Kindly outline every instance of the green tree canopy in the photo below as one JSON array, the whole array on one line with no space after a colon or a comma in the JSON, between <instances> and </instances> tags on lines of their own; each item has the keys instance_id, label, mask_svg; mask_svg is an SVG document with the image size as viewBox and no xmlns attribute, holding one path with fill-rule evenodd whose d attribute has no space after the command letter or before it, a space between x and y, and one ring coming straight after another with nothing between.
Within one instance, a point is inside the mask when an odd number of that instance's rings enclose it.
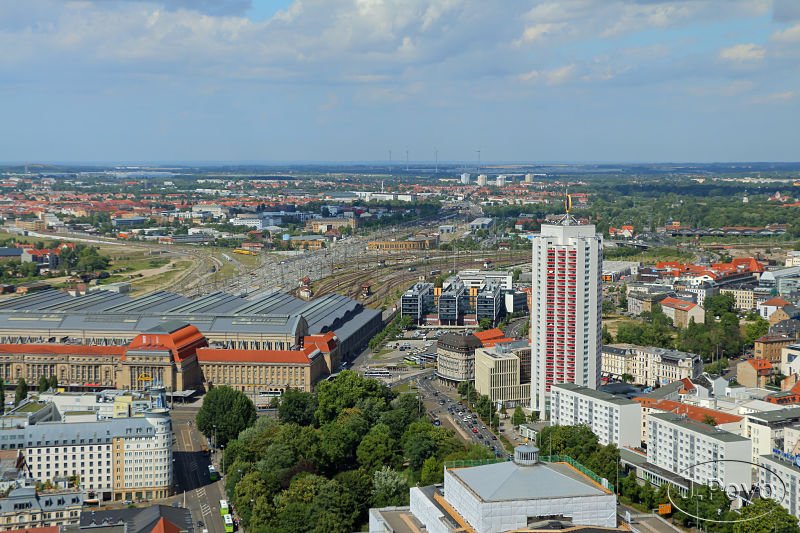
<instances>
[{"instance_id":1,"label":"green tree canopy","mask_svg":"<svg viewBox=\"0 0 800 533\"><path fill-rule=\"evenodd\" d=\"M28 392L28 385L24 378L20 377L17 382L15 393L15 398L14 402L15 406L17 405L27 398Z\"/></svg>"},{"instance_id":2,"label":"green tree canopy","mask_svg":"<svg viewBox=\"0 0 800 533\"><path fill-rule=\"evenodd\" d=\"M198 429L209 438L216 433L217 445L226 445L231 439L236 439L240 432L256 422L256 409L252 402L244 393L227 386L213 387L205 396L203 400L203 405L197 414L196 421Z\"/></svg>"},{"instance_id":3,"label":"green tree canopy","mask_svg":"<svg viewBox=\"0 0 800 533\"><path fill-rule=\"evenodd\" d=\"M283 393L278 410L280 421L294 423L301 425L311 425L314 421L314 413L316 409L316 398L313 394L290 388Z\"/></svg>"}]
</instances>

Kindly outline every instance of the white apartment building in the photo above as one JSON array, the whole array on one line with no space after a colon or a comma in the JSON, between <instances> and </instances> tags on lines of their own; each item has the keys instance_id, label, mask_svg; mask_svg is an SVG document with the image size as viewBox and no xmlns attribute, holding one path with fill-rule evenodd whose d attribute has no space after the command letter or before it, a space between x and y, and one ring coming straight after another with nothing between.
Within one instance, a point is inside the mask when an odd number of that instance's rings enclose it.
<instances>
[{"instance_id":1,"label":"white apartment building","mask_svg":"<svg viewBox=\"0 0 800 533\"><path fill-rule=\"evenodd\" d=\"M723 488L730 485L750 487L752 476L750 463L751 455L751 442L746 437L734 434L704 423L695 422L680 415L670 413L648 414L648 427L647 462L681 477L703 485L717 484Z\"/></svg>"},{"instance_id":2,"label":"white apartment building","mask_svg":"<svg viewBox=\"0 0 800 533\"><path fill-rule=\"evenodd\" d=\"M531 408L542 413L547 413L551 386L561 383L574 383L596 389L600 380L601 362L601 312L602 236L596 234L594 225L578 225L568 214L560 224L543 224L540 234L532 236L532 286L531 319L532 359L532 395Z\"/></svg>"},{"instance_id":3,"label":"white apartment building","mask_svg":"<svg viewBox=\"0 0 800 533\"><path fill-rule=\"evenodd\" d=\"M702 372L702 360L701 355L655 347L644 347L628 344L603 345L602 352L602 375L616 379L621 379L624 374L632 376L634 383L652 387L665 385L672 382L687 378L692 379L697 378Z\"/></svg>"},{"instance_id":4,"label":"white apartment building","mask_svg":"<svg viewBox=\"0 0 800 533\"><path fill-rule=\"evenodd\" d=\"M17 449L24 458L30 478L43 482L69 479L73 476L79 476L81 487L88 498L102 501L145 500L169 497L173 479L171 420L167 411L155 411L141 417L112 419L99 421L67 423L61 422L44 422L23 428L6 429L0 435L0 449Z\"/></svg>"},{"instance_id":5,"label":"white apartment building","mask_svg":"<svg viewBox=\"0 0 800 533\"><path fill-rule=\"evenodd\" d=\"M499 285L502 290L511 290L513 287L513 273L505 271L473 270L460 270L457 274L467 288L476 288L480 289L492 283Z\"/></svg>"},{"instance_id":6,"label":"white apartment building","mask_svg":"<svg viewBox=\"0 0 800 533\"><path fill-rule=\"evenodd\" d=\"M531 388L529 371L530 367L530 345L525 341L510 343L502 343L490 348L476 348L475 353L475 387L478 394L488 396L494 404L501 403L508 407L514 407L518 405L529 405Z\"/></svg>"},{"instance_id":7,"label":"white apartment building","mask_svg":"<svg viewBox=\"0 0 800 533\"><path fill-rule=\"evenodd\" d=\"M568 426L579 425L587 425L598 438L601 445L612 443L620 447L640 447L641 406L637 402L575 384L567 383L554 385L551 394L551 424Z\"/></svg>"},{"instance_id":8,"label":"white apartment building","mask_svg":"<svg viewBox=\"0 0 800 533\"><path fill-rule=\"evenodd\" d=\"M772 454L773 449L780 448L780 443L784 442L785 431L794 425L800 423L800 407L794 407L764 412L746 414L743 430L743 435L751 441L752 447L751 461L755 464L759 462L759 457Z\"/></svg>"}]
</instances>

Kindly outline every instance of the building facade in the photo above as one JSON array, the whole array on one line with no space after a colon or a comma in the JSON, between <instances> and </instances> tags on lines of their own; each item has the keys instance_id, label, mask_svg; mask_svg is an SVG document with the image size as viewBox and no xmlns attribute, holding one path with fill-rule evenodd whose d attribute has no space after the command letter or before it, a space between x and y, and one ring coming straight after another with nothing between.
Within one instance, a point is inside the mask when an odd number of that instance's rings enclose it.
<instances>
[{"instance_id":1,"label":"building facade","mask_svg":"<svg viewBox=\"0 0 800 533\"><path fill-rule=\"evenodd\" d=\"M752 478L750 462L751 456L751 444L749 439L709 425L690 420L683 416L671 413L648 414L647 462L668 471L675 475L702 485L721 483L723 488L733 484L738 487L750 487Z\"/></svg>"},{"instance_id":2,"label":"building facade","mask_svg":"<svg viewBox=\"0 0 800 533\"><path fill-rule=\"evenodd\" d=\"M601 445L612 443L619 447L640 447L641 406L637 402L571 383L553 385L551 400L551 424L568 426L587 425L598 438Z\"/></svg>"},{"instance_id":3,"label":"building facade","mask_svg":"<svg viewBox=\"0 0 800 533\"><path fill-rule=\"evenodd\" d=\"M473 335L465 335L453 333L446 333L437 340L437 378L442 382L450 386L456 386L461 382L474 380L475 376L475 349L482 347L479 339Z\"/></svg>"},{"instance_id":4,"label":"building facade","mask_svg":"<svg viewBox=\"0 0 800 533\"><path fill-rule=\"evenodd\" d=\"M494 404L501 403L508 407L530 404L530 359L531 353L530 346L527 341L507 343L500 343L490 348L476 348L475 353L475 387L478 394L487 396Z\"/></svg>"},{"instance_id":5,"label":"building facade","mask_svg":"<svg viewBox=\"0 0 800 533\"><path fill-rule=\"evenodd\" d=\"M602 370L603 376L620 380L625 376L633 379L633 383L654 387L663 385L686 378L693 379L699 376L702 372L702 359L700 355L668 349L655 347L644 347L628 344L603 345L602 354Z\"/></svg>"},{"instance_id":6,"label":"building facade","mask_svg":"<svg viewBox=\"0 0 800 533\"><path fill-rule=\"evenodd\" d=\"M568 215L560 225L544 224L541 233L532 237L532 289L531 316L532 366L532 409L546 414L552 385L560 383L574 383L596 389L600 380L601 362L601 312L602 236L597 235L593 225L576 225Z\"/></svg>"},{"instance_id":7,"label":"building facade","mask_svg":"<svg viewBox=\"0 0 800 533\"><path fill-rule=\"evenodd\" d=\"M37 493L34 486L13 488L7 497L0 499L0 531L14 531L21 532L39 528L79 524L84 499L80 491L58 491Z\"/></svg>"}]
</instances>

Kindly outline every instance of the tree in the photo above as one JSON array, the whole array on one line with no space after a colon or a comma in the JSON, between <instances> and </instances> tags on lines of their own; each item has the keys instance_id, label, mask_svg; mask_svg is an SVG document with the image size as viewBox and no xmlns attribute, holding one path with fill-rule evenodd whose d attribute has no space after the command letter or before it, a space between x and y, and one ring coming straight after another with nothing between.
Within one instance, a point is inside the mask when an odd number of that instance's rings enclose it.
<instances>
[{"instance_id":1,"label":"tree","mask_svg":"<svg viewBox=\"0 0 800 533\"><path fill-rule=\"evenodd\" d=\"M492 320L489 318L481 318L479 322L479 331L484 331L492 328Z\"/></svg>"},{"instance_id":2,"label":"tree","mask_svg":"<svg viewBox=\"0 0 800 533\"><path fill-rule=\"evenodd\" d=\"M300 391L296 389L288 388L283 395L278 410L278 414L279 418L282 422L293 423L300 425L311 425L314 421L314 413L316 409L316 399L313 394Z\"/></svg>"},{"instance_id":3,"label":"tree","mask_svg":"<svg viewBox=\"0 0 800 533\"><path fill-rule=\"evenodd\" d=\"M49 380L46 376L42 375L39 379L38 384L38 390L41 394L42 393L46 392L49 388Z\"/></svg>"},{"instance_id":4,"label":"tree","mask_svg":"<svg viewBox=\"0 0 800 533\"><path fill-rule=\"evenodd\" d=\"M513 412L511 421L513 426L518 426L525 423L526 417L520 405L518 405Z\"/></svg>"},{"instance_id":5,"label":"tree","mask_svg":"<svg viewBox=\"0 0 800 533\"><path fill-rule=\"evenodd\" d=\"M435 484L443 482L443 462L434 457L430 457L425 460L422 466L420 477L420 484L424 486Z\"/></svg>"},{"instance_id":6,"label":"tree","mask_svg":"<svg viewBox=\"0 0 800 533\"><path fill-rule=\"evenodd\" d=\"M374 379L367 379L353 371L348 370L340 373L335 381L324 381L317 385L316 393L317 399L317 408L315 412L315 419L319 425L334 420L343 409L354 407L373 398L384 409L396 395L386 385Z\"/></svg>"},{"instance_id":7,"label":"tree","mask_svg":"<svg viewBox=\"0 0 800 533\"><path fill-rule=\"evenodd\" d=\"M768 333L770 327L769 322L760 316L757 316L753 322L749 323L745 326L745 334L743 340L745 344L752 345L756 339Z\"/></svg>"},{"instance_id":8,"label":"tree","mask_svg":"<svg viewBox=\"0 0 800 533\"><path fill-rule=\"evenodd\" d=\"M621 381L625 383L633 383L634 379L633 375L627 373L623 373L621 376Z\"/></svg>"},{"instance_id":9,"label":"tree","mask_svg":"<svg viewBox=\"0 0 800 533\"><path fill-rule=\"evenodd\" d=\"M607 326L608 325L603 325L602 330L602 342L605 346L614 342L614 340L613 336L610 332Z\"/></svg>"},{"instance_id":10,"label":"tree","mask_svg":"<svg viewBox=\"0 0 800 533\"><path fill-rule=\"evenodd\" d=\"M399 452L396 439L392 438L390 428L384 424L378 424L371 428L359 445L356 452L357 458L360 465L368 471L374 471L382 465L395 465L398 461Z\"/></svg>"},{"instance_id":11,"label":"tree","mask_svg":"<svg viewBox=\"0 0 800 533\"><path fill-rule=\"evenodd\" d=\"M715 426L718 424L717 423L716 419L712 416L708 414L705 414L703 418L703 423L711 426Z\"/></svg>"},{"instance_id":12,"label":"tree","mask_svg":"<svg viewBox=\"0 0 800 533\"><path fill-rule=\"evenodd\" d=\"M17 405L27 398L28 392L28 385L24 378L20 377L18 380L15 392L15 396L14 405Z\"/></svg>"},{"instance_id":13,"label":"tree","mask_svg":"<svg viewBox=\"0 0 800 533\"><path fill-rule=\"evenodd\" d=\"M384 466L380 469L375 471L373 475L372 506L375 507L398 506L405 505L408 500L409 493L407 484L402 475L388 466Z\"/></svg>"},{"instance_id":14,"label":"tree","mask_svg":"<svg viewBox=\"0 0 800 533\"><path fill-rule=\"evenodd\" d=\"M199 430L208 437L216 434L217 446L227 444L229 440L235 439L242 430L253 425L256 420L256 409L252 402L244 393L227 386L219 386L212 389L206 394L203 400L203 405L197 414L196 421Z\"/></svg>"},{"instance_id":15,"label":"tree","mask_svg":"<svg viewBox=\"0 0 800 533\"><path fill-rule=\"evenodd\" d=\"M49 388L53 390L57 390L59 384L58 381L56 374L54 374L50 376L49 383Z\"/></svg>"},{"instance_id":16,"label":"tree","mask_svg":"<svg viewBox=\"0 0 800 533\"><path fill-rule=\"evenodd\" d=\"M756 499L752 504L744 507L740 512L739 521L733 525L733 533L770 533L774 532L787 533L795 533L800 532L797 519L778 503L772 499Z\"/></svg>"}]
</instances>

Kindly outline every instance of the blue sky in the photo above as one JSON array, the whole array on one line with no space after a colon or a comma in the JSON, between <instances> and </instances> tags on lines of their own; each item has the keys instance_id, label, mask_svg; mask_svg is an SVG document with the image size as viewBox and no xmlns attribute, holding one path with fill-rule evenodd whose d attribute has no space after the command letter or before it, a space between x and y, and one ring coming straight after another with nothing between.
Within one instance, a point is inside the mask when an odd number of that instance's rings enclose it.
<instances>
[{"instance_id":1,"label":"blue sky","mask_svg":"<svg viewBox=\"0 0 800 533\"><path fill-rule=\"evenodd\" d=\"M484 161L798 161L796 122L800 114L800 0L556 0L487 2L483 0L146 0L3 0L0 6L0 161L375 161L409 154L412 161L432 160L437 149L441 161L474 160L478 148Z\"/></svg>"}]
</instances>

